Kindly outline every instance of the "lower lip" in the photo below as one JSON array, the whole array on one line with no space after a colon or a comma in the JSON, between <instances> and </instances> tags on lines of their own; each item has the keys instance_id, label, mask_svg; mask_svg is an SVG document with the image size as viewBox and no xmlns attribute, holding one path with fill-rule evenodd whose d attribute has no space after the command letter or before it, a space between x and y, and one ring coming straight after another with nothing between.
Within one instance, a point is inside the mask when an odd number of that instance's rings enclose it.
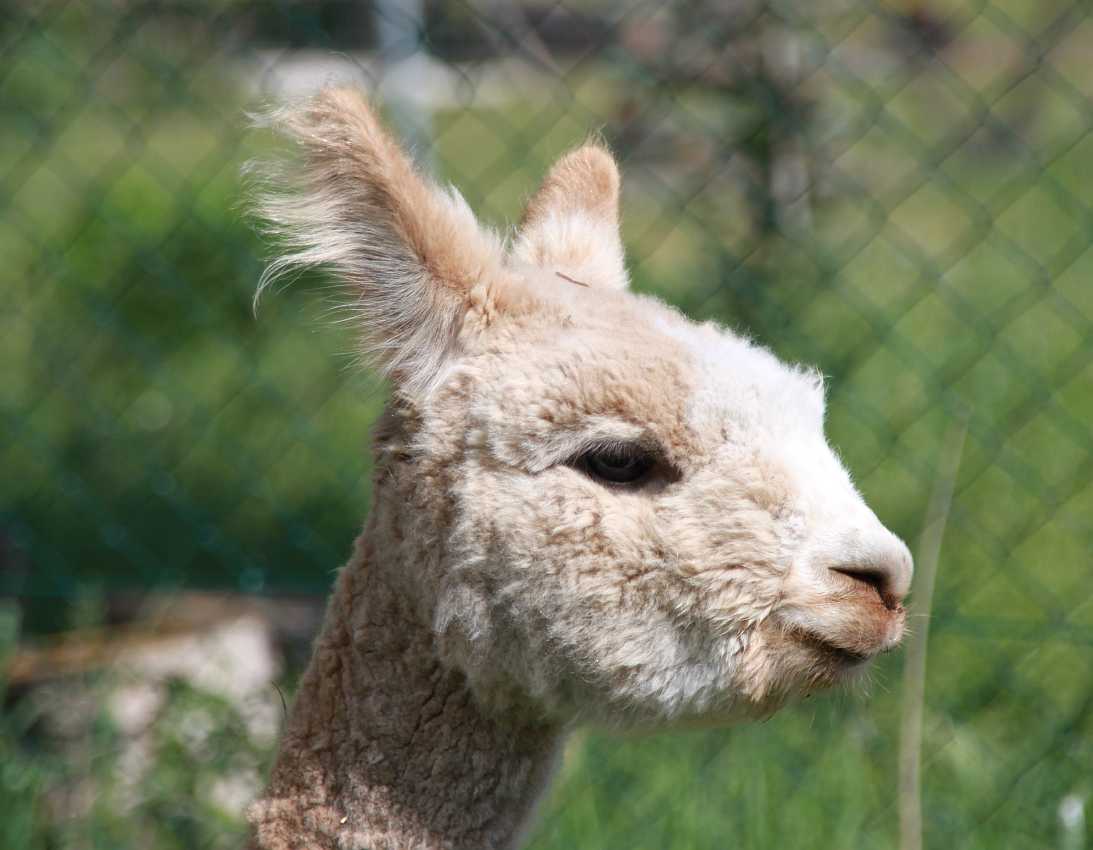
<instances>
[{"instance_id":1,"label":"lower lip","mask_svg":"<svg viewBox=\"0 0 1093 850\"><path fill-rule=\"evenodd\" d=\"M855 666L863 664L871 660L873 654L857 652L835 645L817 635L807 633L806 638L817 650L846 666Z\"/></svg>"},{"instance_id":2,"label":"lower lip","mask_svg":"<svg viewBox=\"0 0 1093 850\"><path fill-rule=\"evenodd\" d=\"M855 666L868 662L873 656L850 651L837 647L829 646L825 649L836 657L840 662L849 666Z\"/></svg>"}]
</instances>

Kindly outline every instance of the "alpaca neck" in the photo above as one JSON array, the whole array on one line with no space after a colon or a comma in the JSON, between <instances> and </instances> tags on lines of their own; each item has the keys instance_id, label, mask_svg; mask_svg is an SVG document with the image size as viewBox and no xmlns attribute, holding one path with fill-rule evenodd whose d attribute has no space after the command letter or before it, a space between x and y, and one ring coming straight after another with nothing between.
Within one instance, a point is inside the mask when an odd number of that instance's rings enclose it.
<instances>
[{"instance_id":1,"label":"alpaca neck","mask_svg":"<svg viewBox=\"0 0 1093 850\"><path fill-rule=\"evenodd\" d=\"M384 577L393 573L381 568L362 538L350 563L341 572L309 667L301 681L266 794L251 810L252 848L263 850L350 850L406 850L514 848L550 775L560 741L559 731L538 722L489 716L478 708L461 674L444 669L437 661L431 631L417 619L403 597Z\"/></svg>"}]
</instances>

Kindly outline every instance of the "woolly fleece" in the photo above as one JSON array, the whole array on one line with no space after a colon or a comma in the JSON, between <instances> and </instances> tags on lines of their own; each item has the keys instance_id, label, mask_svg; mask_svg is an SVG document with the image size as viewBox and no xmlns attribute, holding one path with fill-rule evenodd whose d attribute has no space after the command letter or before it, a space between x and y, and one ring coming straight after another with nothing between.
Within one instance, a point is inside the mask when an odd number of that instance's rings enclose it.
<instances>
[{"instance_id":1,"label":"woolly fleece","mask_svg":"<svg viewBox=\"0 0 1093 850\"><path fill-rule=\"evenodd\" d=\"M289 718L268 790L250 812L255 849L482 850L517 847L567 732L580 722L615 727L721 724L765 716L796 696L857 677L869 658L899 643L912 567L907 549L867 508L823 435L824 394L817 372L785 364L751 341L713 324L698 325L654 299L629 292L618 228L619 174L607 149L592 143L562 157L531 200L510 246L478 225L462 197L421 177L357 91L335 88L277 113L271 123L295 143L296 156L265 170L273 188L259 201L260 213L286 249L265 280L300 267L327 265L340 276L369 361L392 377L393 394L375 434L374 507L352 557L339 575L323 629ZM589 453L622 444L656 460L648 476L636 487L597 481L584 460Z\"/></svg>"}]
</instances>

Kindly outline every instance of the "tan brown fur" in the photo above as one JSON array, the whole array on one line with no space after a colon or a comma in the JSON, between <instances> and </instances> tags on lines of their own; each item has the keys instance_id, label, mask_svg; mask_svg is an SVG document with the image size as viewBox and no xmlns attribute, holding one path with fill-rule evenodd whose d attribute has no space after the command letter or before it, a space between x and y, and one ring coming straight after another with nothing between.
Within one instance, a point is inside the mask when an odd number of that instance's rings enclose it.
<instances>
[{"instance_id":1,"label":"tan brown fur","mask_svg":"<svg viewBox=\"0 0 1093 850\"><path fill-rule=\"evenodd\" d=\"M496 272L501 260L496 244L484 237L473 221L453 216L450 208L419 173L404 152L379 123L358 90L337 88L322 91L296 118L286 121L283 127L296 134L297 141L304 149L314 179L357 188L356 204L346 212L363 216L386 215L424 270L441 285L465 294L486 275Z\"/></svg>"},{"instance_id":2,"label":"tan brown fur","mask_svg":"<svg viewBox=\"0 0 1093 850\"><path fill-rule=\"evenodd\" d=\"M249 814L255 829L250 847L268 850L300 850L304 848L357 848L367 850L504 846L527 816L554 763L559 737L558 729L529 717L491 719L477 710L461 676L438 664L429 632L370 561L367 544L363 537L349 566L342 571L298 699L282 738L281 751L264 798Z\"/></svg>"},{"instance_id":3,"label":"tan brown fur","mask_svg":"<svg viewBox=\"0 0 1093 850\"><path fill-rule=\"evenodd\" d=\"M566 154L549 171L538 190L527 203L520 222L520 229L524 230L552 214L560 212L583 212L612 223L617 222L620 184L618 169L609 151L596 140Z\"/></svg>"}]
</instances>

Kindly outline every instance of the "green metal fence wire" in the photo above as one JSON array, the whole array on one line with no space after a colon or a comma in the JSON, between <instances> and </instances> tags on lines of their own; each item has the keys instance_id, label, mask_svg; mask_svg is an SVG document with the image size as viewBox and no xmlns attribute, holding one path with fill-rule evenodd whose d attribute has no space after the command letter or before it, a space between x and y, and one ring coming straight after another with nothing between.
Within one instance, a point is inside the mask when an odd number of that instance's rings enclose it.
<instances>
[{"instance_id":1,"label":"green metal fence wire","mask_svg":"<svg viewBox=\"0 0 1093 850\"><path fill-rule=\"evenodd\" d=\"M625 173L623 233L636 288L750 333L785 357L817 364L829 378L829 432L871 504L908 541L918 537L946 428L967 418L967 438L941 556L930 629L923 760L925 844L948 847L1093 847L1084 808L1093 794L1093 251L1093 15L1085 2L913 0L690 0L674 3L528 0L181 2L2 2L0 28L0 593L18 613L25 639L66 629L91 600L134 591L168 593L197 588L253 594L324 593L369 505L367 430L382 405L383 386L350 367L348 331L324 323L327 280L313 274L250 308L266 250L242 214L241 165L272 142L249 129L244 114L273 98L349 78L374 91L425 165L460 188L486 221L505 227L555 155L595 131L615 149ZM594 735L575 746L534 847L896 846L897 658L883 664L869 700L829 698L760 728L623 743ZM118 810L65 819L44 803L7 830L11 846L228 846L240 833L237 813L209 823L206 810L180 803L204 762L181 758L150 795ZM53 787L52 767L25 749L30 731L11 722L0 731L12 767L0 769L12 798ZM121 744L109 736L96 756L105 764Z\"/></svg>"}]
</instances>

